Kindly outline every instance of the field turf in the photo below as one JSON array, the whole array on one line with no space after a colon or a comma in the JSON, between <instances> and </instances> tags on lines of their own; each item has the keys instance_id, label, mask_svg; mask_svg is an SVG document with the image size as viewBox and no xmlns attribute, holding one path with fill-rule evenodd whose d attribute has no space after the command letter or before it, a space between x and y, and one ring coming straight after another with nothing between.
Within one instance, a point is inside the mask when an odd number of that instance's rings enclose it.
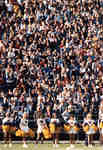
<instances>
[{"instance_id":1,"label":"field turf","mask_svg":"<svg viewBox=\"0 0 103 150\"><path fill-rule=\"evenodd\" d=\"M103 146L101 146L98 144L94 146L91 148L84 146L86 145L80 144L76 144L74 148L70 148L70 145L68 144L59 144L59 147L57 148L53 148L53 145L51 144L37 144L39 145L28 144L28 148L24 148L23 149L22 144L13 144L11 148L7 146L8 147L4 147L4 144L0 144L0 150L27 150L25 149L30 150L103 150Z\"/></svg>"}]
</instances>

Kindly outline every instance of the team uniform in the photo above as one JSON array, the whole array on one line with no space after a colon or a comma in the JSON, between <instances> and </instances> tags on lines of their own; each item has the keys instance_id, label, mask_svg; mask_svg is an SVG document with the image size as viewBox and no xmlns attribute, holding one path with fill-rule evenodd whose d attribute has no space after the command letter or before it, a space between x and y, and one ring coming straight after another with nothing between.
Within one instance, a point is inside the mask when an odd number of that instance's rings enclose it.
<instances>
[{"instance_id":1,"label":"team uniform","mask_svg":"<svg viewBox=\"0 0 103 150\"><path fill-rule=\"evenodd\" d=\"M84 130L87 135L92 135L96 133L97 129L97 128L96 124L94 120L85 120L83 124L83 128Z\"/></svg>"},{"instance_id":2,"label":"team uniform","mask_svg":"<svg viewBox=\"0 0 103 150\"><path fill-rule=\"evenodd\" d=\"M3 120L2 125L3 123L2 128L3 132L5 133L9 133L10 132L11 122L11 118L9 117L5 117Z\"/></svg>"},{"instance_id":3,"label":"team uniform","mask_svg":"<svg viewBox=\"0 0 103 150\"><path fill-rule=\"evenodd\" d=\"M44 128L46 124L45 119L41 118L38 118L37 121L37 144L40 139L43 144L43 139L45 136L45 131L43 131Z\"/></svg>"},{"instance_id":4,"label":"team uniform","mask_svg":"<svg viewBox=\"0 0 103 150\"><path fill-rule=\"evenodd\" d=\"M98 125L100 136L100 143L103 144L103 99L100 104L99 113L99 115L98 118L99 116Z\"/></svg>"},{"instance_id":5,"label":"team uniform","mask_svg":"<svg viewBox=\"0 0 103 150\"><path fill-rule=\"evenodd\" d=\"M103 120L100 120L99 124L100 134L103 135Z\"/></svg>"},{"instance_id":6,"label":"team uniform","mask_svg":"<svg viewBox=\"0 0 103 150\"><path fill-rule=\"evenodd\" d=\"M5 119L4 117L2 128L4 133L14 134L16 130L16 124L13 118L11 117L6 117Z\"/></svg>"},{"instance_id":7,"label":"team uniform","mask_svg":"<svg viewBox=\"0 0 103 150\"><path fill-rule=\"evenodd\" d=\"M37 124L38 128L37 129L37 133L41 134L45 125L46 124L45 119L43 119L39 118L38 120L37 118Z\"/></svg>"},{"instance_id":8,"label":"team uniform","mask_svg":"<svg viewBox=\"0 0 103 150\"><path fill-rule=\"evenodd\" d=\"M16 121L13 116L12 118L11 116L11 120L10 123L11 121L10 126L10 133L14 135L16 131L17 127L16 126Z\"/></svg>"},{"instance_id":9,"label":"team uniform","mask_svg":"<svg viewBox=\"0 0 103 150\"><path fill-rule=\"evenodd\" d=\"M9 113L6 113L6 117L3 119L2 124L2 128L4 135L4 139L5 143L4 147L5 145L6 147L9 142L9 147L13 146L12 145L11 141L11 137L12 131L15 129L13 128L12 127L12 119L9 115ZM8 140L7 141L7 139L8 139Z\"/></svg>"},{"instance_id":10,"label":"team uniform","mask_svg":"<svg viewBox=\"0 0 103 150\"><path fill-rule=\"evenodd\" d=\"M69 135L70 139L70 143L72 145L70 145L72 149L74 146L73 144L75 144L75 139L77 132L78 134L79 128L78 123L72 115L69 120L68 119L64 125L64 129Z\"/></svg>"},{"instance_id":11,"label":"team uniform","mask_svg":"<svg viewBox=\"0 0 103 150\"><path fill-rule=\"evenodd\" d=\"M98 124L100 135L100 141L102 145L103 143L103 120L101 120L103 119L99 120L99 126Z\"/></svg>"},{"instance_id":12,"label":"team uniform","mask_svg":"<svg viewBox=\"0 0 103 150\"><path fill-rule=\"evenodd\" d=\"M50 124L49 127L50 125L50 130L51 134L56 134L57 132L57 135L60 131L60 120L57 118L51 118Z\"/></svg>"},{"instance_id":13,"label":"team uniform","mask_svg":"<svg viewBox=\"0 0 103 150\"><path fill-rule=\"evenodd\" d=\"M0 129L2 129L2 127L4 116L4 112L0 112Z\"/></svg>"},{"instance_id":14,"label":"team uniform","mask_svg":"<svg viewBox=\"0 0 103 150\"><path fill-rule=\"evenodd\" d=\"M72 134L77 134L79 130L77 121L75 120L68 120L64 126L64 129L67 133Z\"/></svg>"},{"instance_id":15,"label":"team uniform","mask_svg":"<svg viewBox=\"0 0 103 150\"><path fill-rule=\"evenodd\" d=\"M39 135L40 133L42 137L42 134L45 139L50 139L52 136L50 132L49 127L48 127L45 119L39 119L37 120L38 128L37 132Z\"/></svg>"},{"instance_id":16,"label":"team uniform","mask_svg":"<svg viewBox=\"0 0 103 150\"><path fill-rule=\"evenodd\" d=\"M27 148L28 147L26 143L26 137L28 137L28 136L32 138L34 137L34 131L33 133L32 129L29 128L28 123L27 114L26 111L23 115L23 117L20 122L20 126L18 127L21 128L17 130L16 135L17 136L19 136L23 138L23 148Z\"/></svg>"},{"instance_id":17,"label":"team uniform","mask_svg":"<svg viewBox=\"0 0 103 150\"><path fill-rule=\"evenodd\" d=\"M53 144L55 144L52 146L57 147L58 147L58 143L59 135L61 129L60 120L58 118L54 117L55 118L51 118L49 126L51 135L52 135L53 140Z\"/></svg>"},{"instance_id":18,"label":"team uniform","mask_svg":"<svg viewBox=\"0 0 103 150\"><path fill-rule=\"evenodd\" d=\"M28 120L26 119L21 119L20 124L20 129L18 131L17 129L16 136L24 137L31 136L29 137L34 137L34 131L33 133L32 128L31 130L28 126Z\"/></svg>"},{"instance_id":19,"label":"team uniform","mask_svg":"<svg viewBox=\"0 0 103 150\"><path fill-rule=\"evenodd\" d=\"M96 123L92 118L91 114L87 114L87 117L84 121L83 125L83 129L86 135L85 142L86 145L90 147L92 147L92 146L93 142L92 144L93 140L93 135L97 132L98 128L96 125Z\"/></svg>"}]
</instances>

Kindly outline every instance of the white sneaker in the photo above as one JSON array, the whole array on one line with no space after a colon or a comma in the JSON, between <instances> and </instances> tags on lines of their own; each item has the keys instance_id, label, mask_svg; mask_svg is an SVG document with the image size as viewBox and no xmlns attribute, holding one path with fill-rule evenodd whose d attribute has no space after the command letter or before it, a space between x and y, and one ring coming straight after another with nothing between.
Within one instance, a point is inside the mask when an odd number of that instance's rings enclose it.
<instances>
[{"instance_id":1,"label":"white sneaker","mask_svg":"<svg viewBox=\"0 0 103 150\"><path fill-rule=\"evenodd\" d=\"M74 148L74 145L72 144L69 146L72 148Z\"/></svg>"},{"instance_id":2,"label":"white sneaker","mask_svg":"<svg viewBox=\"0 0 103 150\"><path fill-rule=\"evenodd\" d=\"M23 148L28 148L27 144L23 144Z\"/></svg>"},{"instance_id":3,"label":"white sneaker","mask_svg":"<svg viewBox=\"0 0 103 150\"><path fill-rule=\"evenodd\" d=\"M11 148L12 147L12 143L9 143L9 147Z\"/></svg>"},{"instance_id":4,"label":"white sneaker","mask_svg":"<svg viewBox=\"0 0 103 150\"><path fill-rule=\"evenodd\" d=\"M93 147L92 144L89 144L88 147L91 148Z\"/></svg>"},{"instance_id":5,"label":"white sneaker","mask_svg":"<svg viewBox=\"0 0 103 150\"><path fill-rule=\"evenodd\" d=\"M68 147L67 146L66 150L70 150L72 148Z\"/></svg>"},{"instance_id":6,"label":"white sneaker","mask_svg":"<svg viewBox=\"0 0 103 150\"><path fill-rule=\"evenodd\" d=\"M57 148L60 146L57 144L54 146Z\"/></svg>"}]
</instances>

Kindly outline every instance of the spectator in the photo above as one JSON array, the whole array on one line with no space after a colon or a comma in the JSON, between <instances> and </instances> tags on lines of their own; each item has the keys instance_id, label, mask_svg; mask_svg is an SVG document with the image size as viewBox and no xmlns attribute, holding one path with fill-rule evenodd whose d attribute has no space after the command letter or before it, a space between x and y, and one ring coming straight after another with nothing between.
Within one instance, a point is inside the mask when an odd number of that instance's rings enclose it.
<instances>
[{"instance_id":1,"label":"spectator","mask_svg":"<svg viewBox=\"0 0 103 150\"><path fill-rule=\"evenodd\" d=\"M95 119L98 119L99 104L101 103L101 98L103 95L103 79L102 75L103 71L103 35L102 37L103 29L103 5L102 0L98 1L99 2L90 0L89 1L73 0L68 1L66 0L59 1L57 0L41 1L33 0L28 1L26 0L16 0L16 4L14 0L6 0L4 10L0 9L0 92L2 92L0 102L3 106L5 112L12 111L14 108L19 111L16 116L21 118L25 111L29 113L30 117L37 119L39 113L45 116L47 112L47 107L50 106L50 113L59 112L59 117L63 114L65 114L66 109L68 106L70 110L79 120L83 120L87 112L86 108L93 114ZM15 101L11 102L12 96ZM100 109L100 115L102 110ZM30 98L30 101L27 99ZM80 110L82 110L82 114Z\"/></svg>"}]
</instances>

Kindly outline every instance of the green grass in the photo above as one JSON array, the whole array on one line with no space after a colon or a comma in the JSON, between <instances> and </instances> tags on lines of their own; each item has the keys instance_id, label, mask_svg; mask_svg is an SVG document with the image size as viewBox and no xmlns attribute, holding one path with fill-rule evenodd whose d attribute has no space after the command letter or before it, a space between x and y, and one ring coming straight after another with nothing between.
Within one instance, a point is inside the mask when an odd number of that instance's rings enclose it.
<instances>
[{"instance_id":1,"label":"green grass","mask_svg":"<svg viewBox=\"0 0 103 150\"><path fill-rule=\"evenodd\" d=\"M68 146L69 147L71 146L68 144L59 144L59 147L57 148L53 148L53 145L51 144L38 144L37 146L32 144L28 144L28 148L22 148L22 144L14 144L13 143L12 148L7 147L6 149L4 146L4 144L0 144L0 150L26 150L24 149L31 150L67 150ZM100 144L94 146L91 148L89 148L82 144L77 144L76 143L75 148L70 148L70 150L102 150L103 148L103 146L98 145Z\"/></svg>"}]
</instances>

